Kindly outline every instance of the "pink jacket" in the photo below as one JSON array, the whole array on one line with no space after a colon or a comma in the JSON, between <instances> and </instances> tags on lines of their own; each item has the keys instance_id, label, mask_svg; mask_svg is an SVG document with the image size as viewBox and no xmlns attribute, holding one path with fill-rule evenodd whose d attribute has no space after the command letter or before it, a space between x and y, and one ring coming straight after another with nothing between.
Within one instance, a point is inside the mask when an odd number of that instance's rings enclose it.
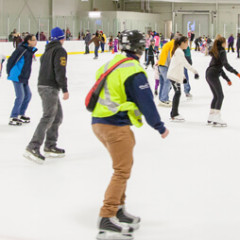
<instances>
[{"instance_id":1,"label":"pink jacket","mask_svg":"<svg viewBox=\"0 0 240 240\"><path fill-rule=\"evenodd\" d=\"M159 36L155 36L154 38L155 42L155 46L159 47L160 39L160 37Z\"/></svg>"},{"instance_id":2,"label":"pink jacket","mask_svg":"<svg viewBox=\"0 0 240 240\"><path fill-rule=\"evenodd\" d=\"M145 48L148 49L150 45L150 38L148 38L146 39Z\"/></svg>"}]
</instances>

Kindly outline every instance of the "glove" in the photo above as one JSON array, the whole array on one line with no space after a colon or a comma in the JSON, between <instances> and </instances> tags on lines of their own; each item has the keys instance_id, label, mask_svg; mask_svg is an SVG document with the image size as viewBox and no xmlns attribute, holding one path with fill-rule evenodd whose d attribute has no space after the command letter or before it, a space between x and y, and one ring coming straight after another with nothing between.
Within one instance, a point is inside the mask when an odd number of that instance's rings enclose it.
<instances>
[{"instance_id":1,"label":"glove","mask_svg":"<svg viewBox=\"0 0 240 240\"><path fill-rule=\"evenodd\" d=\"M240 73L239 73L237 75L240 79Z\"/></svg>"},{"instance_id":2,"label":"glove","mask_svg":"<svg viewBox=\"0 0 240 240\"><path fill-rule=\"evenodd\" d=\"M199 74L197 72L194 76L195 79L199 79Z\"/></svg>"},{"instance_id":3,"label":"glove","mask_svg":"<svg viewBox=\"0 0 240 240\"><path fill-rule=\"evenodd\" d=\"M183 83L186 84L187 83L187 79L185 78L184 77Z\"/></svg>"},{"instance_id":4,"label":"glove","mask_svg":"<svg viewBox=\"0 0 240 240\"><path fill-rule=\"evenodd\" d=\"M229 79L229 81L227 81L227 83L230 87L232 84L232 83Z\"/></svg>"}]
</instances>

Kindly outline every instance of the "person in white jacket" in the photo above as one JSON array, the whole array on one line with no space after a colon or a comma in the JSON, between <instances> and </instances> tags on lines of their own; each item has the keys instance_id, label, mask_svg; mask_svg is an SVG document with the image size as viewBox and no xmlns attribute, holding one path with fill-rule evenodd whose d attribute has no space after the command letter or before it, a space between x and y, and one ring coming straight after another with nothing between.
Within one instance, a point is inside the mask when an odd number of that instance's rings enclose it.
<instances>
[{"instance_id":1,"label":"person in white jacket","mask_svg":"<svg viewBox=\"0 0 240 240\"><path fill-rule=\"evenodd\" d=\"M197 72L188 62L185 57L183 50L188 48L188 38L184 36L181 36L176 39L175 38L174 47L172 51L172 57L170 65L168 70L167 77L170 80L175 92L173 99L172 106L171 114L170 114L172 122L173 121L185 121L185 119L179 114L178 109L180 100L181 92L181 85L179 85L186 82L186 81L184 73L184 68L186 68L191 71L195 74L195 79L196 79L200 78Z\"/></svg>"}]
</instances>

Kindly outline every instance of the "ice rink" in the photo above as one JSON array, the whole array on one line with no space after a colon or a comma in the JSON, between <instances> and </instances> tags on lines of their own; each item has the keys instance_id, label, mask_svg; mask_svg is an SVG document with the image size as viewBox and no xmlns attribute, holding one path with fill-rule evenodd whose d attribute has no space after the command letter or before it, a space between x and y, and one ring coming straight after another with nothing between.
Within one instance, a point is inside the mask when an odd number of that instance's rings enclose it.
<instances>
[{"instance_id":1,"label":"ice rink","mask_svg":"<svg viewBox=\"0 0 240 240\"><path fill-rule=\"evenodd\" d=\"M164 141L158 132L148 126L146 122L140 130L132 126L136 139L134 155L135 161L127 192L127 208L129 212L142 218L141 228L134 234L136 240L240 240L240 193L239 188L240 176L240 79L231 73L227 73L234 84L230 87L222 80L225 96L222 111L222 117L228 124L228 128L216 128L206 125L212 95L205 79L205 71L211 58L192 51L193 65L199 72L201 79L195 80L192 73L189 73L193 97L192 101L187 101L183 93L181 98L180 113L187 121L183 123L173 123L169 121L170 108L158 107L159 112L171 134ZM62 101L64 120L61 127L58 146L66 149L66 157L62 159L47 159L45 165L39 165L26 159L22 155L40 119L42 112L41 102L37 90L37 80L39 68L39 58L33 63L30 84L33 96L26 115L31 117L32 122L19 127L7 125L15 97L12 83L6 80L5 62L2 78L0 80L0 145L1 152L0 163L0 240L94 240L98 231L96 227L99 210L102 204L104 193L112 174L111 161L108 153L94 135L91 128L91 114L85 109L84 100L87 93L95 81L95 71L114 56L110 53L100 54L98 60L93 60L93 55L69 55L67 71L70 97L69 101ZM240 60L236 58L236 54L228 53L228 59L231 65L240 71ZM150 66L147 71L150 85L154 86L154 73Z\"/></svg>"}]
</instances>

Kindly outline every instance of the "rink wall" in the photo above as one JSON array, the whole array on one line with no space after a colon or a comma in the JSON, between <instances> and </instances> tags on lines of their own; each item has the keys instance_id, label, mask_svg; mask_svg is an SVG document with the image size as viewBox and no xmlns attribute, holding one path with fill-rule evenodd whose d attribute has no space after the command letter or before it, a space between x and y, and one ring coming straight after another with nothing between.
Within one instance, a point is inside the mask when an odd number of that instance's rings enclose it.
<instances>
[{"instance_id":1,"label":"rink wall","mask_svg":"<svg viewBox=\"0 0 240 240\"><path fill-rule=\"evenodd\" d=\"M85 42L83 41L65 41L64 43L64 47L68 53L69 54L83 54L85 51ZM2 54L9 57L14 50L13 43L11 42L0 42L0 54ZM44 41L39 41L37 44L38 52L37 50L36 56L41 56L41 54L43 54L46 44L46 42ZM90 51L94 51L94 45L93 43L89 46L90 50ZM109 51L108 50L108 46L109 45L105 44L105 50Z\"/></svg>"}]
</instances>

